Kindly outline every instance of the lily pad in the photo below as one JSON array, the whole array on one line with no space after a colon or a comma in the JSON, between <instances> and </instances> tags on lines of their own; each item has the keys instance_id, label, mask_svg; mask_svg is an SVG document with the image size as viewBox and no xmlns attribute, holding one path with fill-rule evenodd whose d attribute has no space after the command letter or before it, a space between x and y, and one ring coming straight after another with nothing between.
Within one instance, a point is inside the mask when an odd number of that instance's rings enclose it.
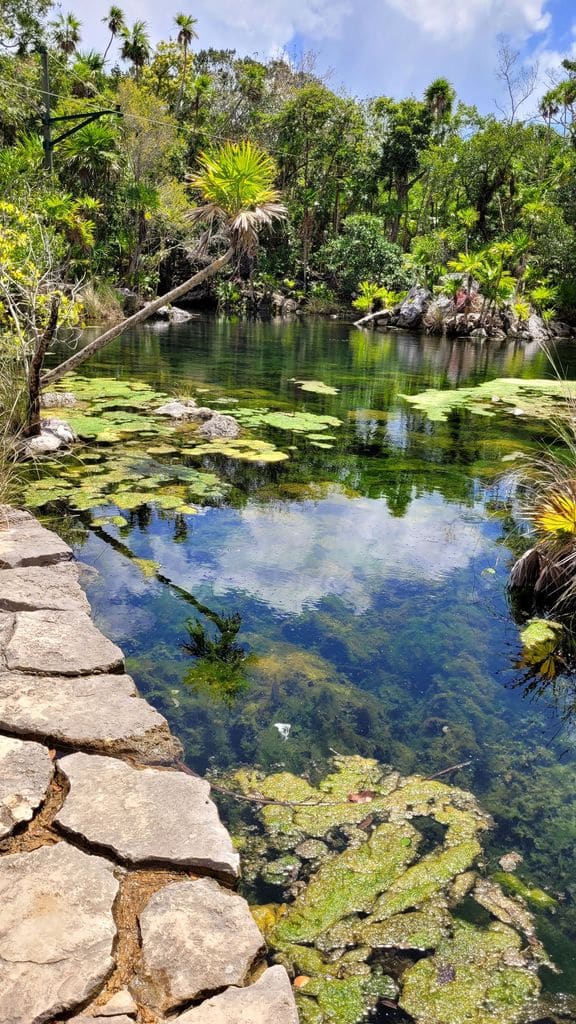
<instances>
[{"instance_id":1,"label":"lily pad","mask_svg":"<svg viewBox=\"0 0 576 1024\"><path fill-rule=\"evenodd\" d=\"M451 412L458 409L468 409L476 415L493 416L500 411L517 415L524 415L539 419L546 419L571 415L572 403L576 397L576 385L562 380L552 380L501 378L475 386L448 390L429 389L416 395L399 395L418 410L424 412L431 421L445 421Z\"/></svg>"},{"instance_id":2,"label":"lily pad","mask_svg":"<svg viewBox=\"0 0 576 1024\"><path fill-rule=\"evenodd\" d=\"M290 382L296 383L302 391L325 395L336 395L339 393L339 389L333 387L325 384L324 382L316 380L297 380L292 378Z\"/></svg>"}]
</instances>

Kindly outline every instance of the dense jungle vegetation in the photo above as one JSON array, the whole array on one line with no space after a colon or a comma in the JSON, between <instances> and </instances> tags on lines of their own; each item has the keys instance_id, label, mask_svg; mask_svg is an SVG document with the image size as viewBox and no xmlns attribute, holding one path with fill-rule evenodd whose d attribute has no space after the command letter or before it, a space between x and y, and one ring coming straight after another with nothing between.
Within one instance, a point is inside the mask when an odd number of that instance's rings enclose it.
<instances>
[{"instance_id":1,"label":"dense jungle vegetation","mask_svg":"<svg viewBox=\"0 0 576 1024\"><path fill-rule=\"evenodd\" d=\"M533 309L548 318L576 319L576 62L565 61L545 95L537 96L536 76L504 42L496 71L507 101L497 113L481 113L458 98L447 78L432 81L422 97L356 99L332 90L309 56L296 65L281 57L264 62L229 51L202 49L194 17L182 14L165 27L168 38L153 46L145 22L127 25L122 10L112 6L105 19L111 36L103 53L93 49L74 13L57 13L48 0L2 4L0 19L0 253L3 280L0 316L8 320L15 268L42 291L47 281L81 286L85 311L96 319L119 311L116 288L125 287L149 298L171 285L180 260L205 265L223 248L217 232L197 254L206 226L194 225L188 214L199 198L193 184L199 156L228 140L248 140L275 158L277 182L290 216L267 233L257 255L248 253L216 279L207 298L224 309L237 309L247 280L252 297L279 291L315 313L351 306L367 311L416 283L438 288L447 271L478 283L492 304L510 303L521 321ZM41 62L39 47L47 46L53 118L109 110L55 145L53 176L43 170ZM52 126L54 139L75 122L65 121Z\"/></svg>"}]
</instances>

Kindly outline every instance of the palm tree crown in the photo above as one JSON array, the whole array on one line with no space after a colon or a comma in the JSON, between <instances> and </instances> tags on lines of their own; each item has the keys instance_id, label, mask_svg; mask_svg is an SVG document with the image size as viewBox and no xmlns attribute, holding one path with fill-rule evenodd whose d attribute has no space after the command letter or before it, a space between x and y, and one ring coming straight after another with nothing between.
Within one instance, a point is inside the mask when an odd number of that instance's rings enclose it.
<instances>
[{"instance_id":1,"label":"palm tree crown","mask_svg":"<svg viewBox=\"0 0 576 1024\"><path fill-rule=\"evenodd\" d=\"M134 67L138 79L140 70L149 59L151 51L150 39L148 35L146 22L142 21L135 21L131 30L124 29L123 34L123 43L121 53L122 59L130 61Z\"/></svg>"},{"instance_id":2,"label":"palm tree crown","mask_svg":"<svg viewBox=\"0 0 576 1024\"><path fill-rule=\"evenodd\" d=\"M224 224L230 235L233 247L237 252L254 249L260 229L276 220L286 218L287 211L274 184L277 170L273 159L248 141L237 142L227 142L211 153L200 154L198 172L191 180L192 186L200 191L205 203L194 209L190 215L193 220L206 222L210 225L217 223Z\"/></svg>"},{"instance_id":3,"label":"palm tree crown","mask_svg":"<svg viewBox=\"0 0 576 1024\"><path fill-rule=\"evenodd\" d=\"M195 27L198 20L190 15L180 13L175 16L175 22L179 30L177 38L177 42L185 51L189 46L192 40L198 37Z\"/></svg>"},{"instance_id":4,"label":"palm tree crown","mask_svg":"<svg viewBox=\"0 0 576 1024\"><path fill-rule=\"evenodd\" d=\"M109 10L108 14L101 20L106 23L111 36L104 53L104 60L107 55L114 38L126 28L123 11L117 6L112 5Z\"/></svg>"},{"instance_id":5,"label":"palm tree crown","mask_svg":"<svg viewBox=\"0 0 576 1024\"><path fill-rule=\"evenodd\" d=\"M61 52L67 56L74 52L81 39L80 28L81 30L81 22L70 11L65 15L60 13L58 17L52 24L54 31L54 40Z\"/></svg>"}]
</instances>

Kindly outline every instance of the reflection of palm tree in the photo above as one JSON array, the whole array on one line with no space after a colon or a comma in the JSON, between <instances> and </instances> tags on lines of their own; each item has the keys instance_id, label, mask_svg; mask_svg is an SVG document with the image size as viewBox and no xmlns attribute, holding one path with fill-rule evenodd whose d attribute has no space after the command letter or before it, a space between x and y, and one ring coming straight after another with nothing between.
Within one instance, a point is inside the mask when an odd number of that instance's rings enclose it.
<instances>
[{"instance_id":1,"label":"reflection of palm tree","mask_svg":"<svg viewBox=\"0 0 576 1024\"><path fill-rule=\"evenodd\" d=\"M109 10L108 14L101 20L106 23L111 36L104 53L104 61L112 44L117 35L121 34L126 29L123 12L119 7L112 5Z\"/></svg>"},{"instance_id":2,"label":"reflection of palm tree","mask_svg":"<svg viewBox=\"0 0 576 1024\"><path fill-rule=\"evenodd\" d=\"M217 225L228 238L228 248L225 253L182 284L149 303L142 310L105 332L59 366L44 375L43 384L59 379L67 372L77 367L129 328L146 320L163 305L175 302L230 263L235 256L254 252L261 229L286 216L286 210L274 185L276 165L270 156L247 141L238 143L227 142L212 153L201 155L198 173L191 179L191 183L205 201L191 212L190 219L195 223L205 224L209 232Z\"/></svg>"}]
</instances>

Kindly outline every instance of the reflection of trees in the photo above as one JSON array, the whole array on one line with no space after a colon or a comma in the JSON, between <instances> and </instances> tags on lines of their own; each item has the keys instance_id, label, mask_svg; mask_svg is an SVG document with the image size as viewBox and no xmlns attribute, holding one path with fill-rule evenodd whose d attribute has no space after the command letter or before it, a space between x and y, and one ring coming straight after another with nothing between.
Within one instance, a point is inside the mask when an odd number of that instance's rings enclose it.
<instances>
[{"instance_id":1,"label":"reflection of trees","mask_svg":"<svg viewBox=\"0 0 576 1024\"><path fill-rule=\"evenodd\" d=\"M189 642L182 644L183 649L196 659L196 663L183 680L197 690L206 692L229 704L240 693L247 689L248 683L244 670L244 664L247 660L247 651L236 640L242 621L238 613L228 616L224 616L200 602L195 596L173 582L152 563L147 562L144 569L146 577L151 577L169 589L212 623L216 633L214 639L210 636L206 627L199 619L191 619L185 624L189 634ZM90 528L97 537L135 565L143 569L143 561L137 557L127 544L108 533L102 527L92 524Z\"/></svg>"}]
</instances>

